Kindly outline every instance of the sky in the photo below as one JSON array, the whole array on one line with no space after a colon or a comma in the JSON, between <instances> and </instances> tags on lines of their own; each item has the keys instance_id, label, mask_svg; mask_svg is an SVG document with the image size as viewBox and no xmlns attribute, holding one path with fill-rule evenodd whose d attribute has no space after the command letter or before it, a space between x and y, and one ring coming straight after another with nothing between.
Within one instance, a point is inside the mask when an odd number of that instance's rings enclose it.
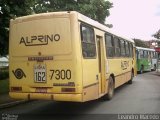
<instances>
[{"instance_id":1,"label":"sky","mask_svg":"<svg viewBox=\"0 0 160 120\"><path fill-rule=\"evenodd\" d=\"M106 24L113 24L113 28L110 28L116 33L129 38L133 38L145 40L150 40L155 39L152 35L157 32L160 28L160 0L108 0L111 1L113 4L113 8L110 9L110 16L106 18Z\"/></svg>"}]
</instances>

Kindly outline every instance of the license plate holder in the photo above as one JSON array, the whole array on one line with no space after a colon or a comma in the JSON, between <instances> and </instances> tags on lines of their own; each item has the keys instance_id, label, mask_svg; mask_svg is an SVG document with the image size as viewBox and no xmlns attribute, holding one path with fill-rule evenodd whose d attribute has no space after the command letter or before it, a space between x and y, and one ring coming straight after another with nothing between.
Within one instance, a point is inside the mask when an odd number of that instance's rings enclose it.
<instances>
[{"instance_id":1,"label":"license plate holder","mask_svg":"<svg viewBox=\"0 0 160 120\"><path fill-rule=\"evenodd\" d=\"M34 67L34 81L38 83L45 83L46 81L46 66L43 64L36 64Z\"/></svg>"},{"instance_id":2,"label":"license plate holder","mask_svg":"<svg viewBox=\"0 0 160 120\"><path fill-rule=\"evenodd\" d=\"M36 88L36 90L34 90L38 93L47 93L47 88Z\"/></svg>"}]
</instances>

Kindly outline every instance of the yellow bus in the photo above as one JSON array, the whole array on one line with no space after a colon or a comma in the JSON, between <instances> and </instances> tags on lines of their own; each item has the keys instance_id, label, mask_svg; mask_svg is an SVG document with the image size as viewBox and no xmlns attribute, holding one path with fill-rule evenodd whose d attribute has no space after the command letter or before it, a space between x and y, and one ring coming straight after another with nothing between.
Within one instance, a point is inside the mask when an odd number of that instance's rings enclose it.
<instances>
[{"instance_id":1,"label":"yellow bus","mask_svg":"<svg viewBox=\"0 0 160 120\"><path fill-rule=\"evenodd\" d=\"M127 82L132 84L132 80L135 75L135 49L133 40L121 37L109 31L107 27L75 11L57 12L39 14L20 17L10 21L9 53L10 55L10 91L9 93L12 98L21 99L40 99L60 101L68 101L83 102L97 99L103 96L106 99L111 99L114 93L114 89Z\"/></svg>"}]
</instances>

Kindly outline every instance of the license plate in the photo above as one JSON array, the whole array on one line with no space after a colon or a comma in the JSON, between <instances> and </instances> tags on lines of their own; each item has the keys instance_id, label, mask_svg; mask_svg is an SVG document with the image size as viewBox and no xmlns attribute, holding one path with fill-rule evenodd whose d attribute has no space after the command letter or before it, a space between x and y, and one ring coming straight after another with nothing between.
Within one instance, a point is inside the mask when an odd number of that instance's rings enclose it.
<instances>
[{"instance_id":1,"label":"license plate","mask_svg":"<svg viewBox=\"0 0 160 120\"><path fill-rule=\"evenodd\" d=\"M36 88L36 92L41 93L47 93L47 88Z\"/></svg>"},{"instance_id":2,"label":"license plate","mask_svg":"<svg viewBox=\"0 0 160 120\"><path fill-rule=\"evenodd\" d=\"M46 66L42 64L38 64L34 66L34 78L35 82L40 82L41 83L46 82Z\"/></svg>"}]
</instances>

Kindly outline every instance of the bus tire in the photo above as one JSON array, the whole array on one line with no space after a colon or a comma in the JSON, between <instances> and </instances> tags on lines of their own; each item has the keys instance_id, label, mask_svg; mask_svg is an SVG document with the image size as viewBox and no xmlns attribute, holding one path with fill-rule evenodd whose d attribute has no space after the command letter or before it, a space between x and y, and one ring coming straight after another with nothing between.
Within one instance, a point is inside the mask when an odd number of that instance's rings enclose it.
<instances>
[{"instance_id":1,"label":"bus tire","mask_svg":"<svg viewBox=\"0 0 160 120\"><path fill-rule=\"evenodd\" d=\"M113 77L110 76L109 78L108 85L108 92L105 96L104 94L104 99L107 100L111 100L113 98L114 92L114 82Z\"/></svg>"},{"instance_id":2,"label":"bus tire","mask_svg":"<svg viewBox=\"0 0 160 120\"><path fill-rule=\"evenodd\" d=\"M143 64L140 69L140 73L141 75L144 71L144 69Z\"/></svg>"},{"instance_id":3,"label":"bus tire","mask_svg":"<svg viewBox=\"0 0 160 120\"><path fill-rule=\"evenodd\" d=\"M128 84L132 84L133 79L134 75L132 71L131 73L131 78L128 82Z\"/></svg>"},{"instance_id":4,"label":"bus tire","mask_svg":"<svg viewBox=\"0 0 160 120\"><path fill-rule=\"evenodd\" d=\"M156 71L156 65L154 65L154 71Z\"/></svg>"}]
</instances>

